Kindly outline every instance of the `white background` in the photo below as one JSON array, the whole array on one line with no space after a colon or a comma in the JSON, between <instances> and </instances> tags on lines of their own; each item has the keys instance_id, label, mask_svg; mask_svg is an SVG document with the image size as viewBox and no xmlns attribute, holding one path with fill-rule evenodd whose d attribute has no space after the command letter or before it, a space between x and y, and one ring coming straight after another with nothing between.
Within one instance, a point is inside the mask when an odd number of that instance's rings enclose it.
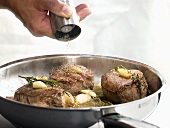
<instances>
[{"instance_id":1,"label":"white background","mask_svg":"<svg viewBox=\"0 0 170 128\"><path fill-rule=\"evenodd\" d=\"M170 67L168 63L170 52L169 44L170 42L170 1L166 0L106 0L108 1L100 0L75 0L75 4L83 3L87 3L92 10L92 14L80 23L82 30L82 32L80 36L74 40L67 43L58 41L47 37L36 37L32 36L29 32L17 18L10 12L6 10L0 10L0 63L1 65L14 60L32 56L40 55L53 54L60 54L77 53L98 54L119 57L126 58L142 62L147 64L155 68L161 72L167 81L166 89L163 90L160 103L152 115L145 120L149 122L157 125L163 128L168 128L169 124L168 115L170 115L170 110L169 112L170 104L169 100L170 94L169 82L170 80Z\"/></svg>"}]
</instances>

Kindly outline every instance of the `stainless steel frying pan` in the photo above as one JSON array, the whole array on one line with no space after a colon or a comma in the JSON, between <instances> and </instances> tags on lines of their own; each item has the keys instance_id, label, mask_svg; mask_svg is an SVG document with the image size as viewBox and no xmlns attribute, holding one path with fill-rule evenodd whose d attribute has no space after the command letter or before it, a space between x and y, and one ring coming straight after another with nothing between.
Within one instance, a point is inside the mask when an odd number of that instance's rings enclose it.
<instances>
[{"instance_id":1,"label":"stainless steel frying pan","mask_svg":"<svg viewBox=\"0 0 170 128\"><path fill-rule=\"evenodd\" d=\"M161 74L155 69L145 64L138 62L126 59L113 57L94 55L71 54L64 54L60 55L51 55L32 57L14 61L1 66L0 67L0 113L8 120L17 127L22 128L31 128L35 127L48 128L82 128L89 127L96 123L100 121L104 122L105 127L126 128L138 127L143 128L154 128L158 126L156 126L142 121L152 113L158 104L161 96L161 92L165 85L165 81ZM100 82L101 75L107 72L112 69L116 66L121 65L125 66L128 69L137 69L143 72L149 85L149 88L152 94L142 99L127 103L119 104L110 106L89 108L66 108L68 109L60 108L45 108L28 105L17 102L6 98L6 96L13 96L16 89L26 84L25 80L18 78L18 75L27 76L39 76L48 75L54 67L57 67L66 63L75 64L79 64L84 66L94 71L95 77L95 84Z\"/></svg>"}]
</instances>

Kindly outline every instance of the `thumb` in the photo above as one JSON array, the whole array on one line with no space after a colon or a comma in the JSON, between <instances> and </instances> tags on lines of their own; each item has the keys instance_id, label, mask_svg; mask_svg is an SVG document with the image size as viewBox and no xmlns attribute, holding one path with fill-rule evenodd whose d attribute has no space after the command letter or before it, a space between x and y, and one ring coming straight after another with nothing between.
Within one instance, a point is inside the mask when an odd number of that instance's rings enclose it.
<instances>
[{"instance_id":1,"label":"thumb","mask_svg":"<svg viewBox=\"0 0 170 128\"><path fill-rule=\"evenodd\" d=\"M67 18L71 17L72 16L72 12L71 8L67 5L63 5L61 11L61 12L57 13L57 15L63 16Z\"/></svg>"},{"instance_id":2,"label":"thumb","mask_svg":"<svg viewBox=\"0 0 170 128\"><path fill-rule=\"evenodd\" d=\"M68 5L63 2L59 0L44 0L44 10L48 10L47 9L51 12L59 16L66 17L67 18L71 17L73 12L72 11L72 10Z\"/></svg>"}]
</instances>

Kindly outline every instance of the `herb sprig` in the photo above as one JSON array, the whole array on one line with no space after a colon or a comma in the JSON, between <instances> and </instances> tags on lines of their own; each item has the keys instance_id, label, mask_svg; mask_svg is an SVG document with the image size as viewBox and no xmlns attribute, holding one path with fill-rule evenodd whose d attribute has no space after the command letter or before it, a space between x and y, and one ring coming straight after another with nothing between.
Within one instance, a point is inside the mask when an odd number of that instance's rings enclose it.
<instances>
[{"instance_id":1,"label":"herb sprig","mask_svg":"<svg viewBox=\"0 0 170 128\"><path fill-rule=\"evenodd\" d=\"M44 79L39 79L35 77L24 77L19 75L19 77L26 79L26 81L30 84L31 84L36 81L41 81L46 84L51 86L54 87L58 85L59 81L55 80L50 80L46 79L48 80Z\"/></svg>"},{"instance_id":2,"label":"herb sprig","mask_svg":"<svg viewBox=\"0 0 170 128\"><path fill-rule=\"evenodd\" d=\"M132 83L136 85L138 87L140 87L146 85L146 83L142 80L143 78L142 76L141 79L137 73L136 77L134 73L131 78L132 79Z\"/></svg>"}]
</instances>

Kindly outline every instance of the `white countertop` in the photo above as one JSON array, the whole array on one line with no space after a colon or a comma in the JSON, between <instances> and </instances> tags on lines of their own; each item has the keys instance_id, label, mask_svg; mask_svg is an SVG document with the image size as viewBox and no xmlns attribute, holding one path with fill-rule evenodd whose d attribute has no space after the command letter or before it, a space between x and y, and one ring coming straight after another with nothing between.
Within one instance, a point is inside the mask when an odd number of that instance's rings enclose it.
<instances>
[{"instance_id":1,"label":"white countertop","mask_svg":"<svg viewBox=\"0 0 170 128\"><path fill-rule=\"evenodd\" d=\"M165 77L167 81L167 87L162 93L160 102L157 107L155 111L145 121L152 123L161 127L162 128L169 128L169 120L167 119L167 115L170 115L170 110L169 112L170 104L169 100L170 94L170 90L169 86L170 78L170 68L168 62L170 55L169 45L170 41L170 2L167 0L137 0L107 0L107 2L95 0L87 0L85 1L81 0L77 0L76 3L77 4L82 1L89 4L91 8L93 13L88 18L81 22L82 32L80 36L76 39L68 43L61 42L45 37L35 37L31 35L28 31L16 17L10 12L6 10L0 10L0 65L1 65L14 60L32 56L50 54L60 54L79 53L98 54L119 57L126 58L142 62L147 64L155 68L161 72ZM14 127L5 120L6 119L0 117L1 128L12 128Z\"/></svg>"}]
</instances>

